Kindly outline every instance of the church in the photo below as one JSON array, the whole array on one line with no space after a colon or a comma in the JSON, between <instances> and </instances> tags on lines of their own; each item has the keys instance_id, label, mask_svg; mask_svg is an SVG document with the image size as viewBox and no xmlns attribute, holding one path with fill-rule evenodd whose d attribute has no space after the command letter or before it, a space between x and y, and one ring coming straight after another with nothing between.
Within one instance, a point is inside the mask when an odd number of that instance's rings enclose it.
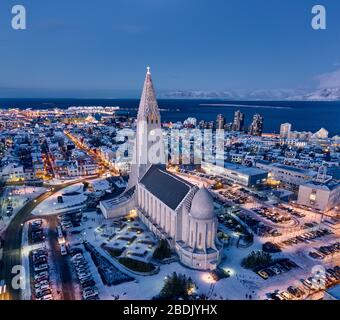
<instances>
[{"instance_id":1,"label":"church","mask_svg":"<svg viewBox=\"0 0 340 320\"><path fill-rule=\"evenodd\" d=\"M183 265L200 270L214 270L222 258L222 246L217 237L217 230L218 222L214 212L214 205L212 197L207 189L198 187L167 171L165 165L165 149L161 133L161 118L151 76L150 68L148 67L138 112L134 155L127 188L119 197L100 202L100 208L107 219L126 215L134 209L141 220L157 237L167 240L172 249L176 251ZM158 151L155 161L149 161L154 158L148 153L156 147Z\"/></svg>"}]
</instances>

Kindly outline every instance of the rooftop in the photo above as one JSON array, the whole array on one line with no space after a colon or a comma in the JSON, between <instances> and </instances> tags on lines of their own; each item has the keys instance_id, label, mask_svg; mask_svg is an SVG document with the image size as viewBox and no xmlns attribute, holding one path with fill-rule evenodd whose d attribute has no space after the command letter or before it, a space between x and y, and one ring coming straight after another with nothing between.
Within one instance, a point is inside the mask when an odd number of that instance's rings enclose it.
<instances>
[{"instance_id":1,"label":"rooftop","mask_svg":"<svg viewBox=\"0 0 340 320\"><path fill-rule=\"evenodd\" d=\"M267 172L263 170L256 168L252 167L248 167L240 165L235 164L233 163L225 162L224 165L225 168L231 170L237 171L237 172L245 174L250 176L253 175L266 174Z\"/></svg>"},{"instance_id":2,"label":"rooftop","mask_svg":"<svg viewBox=\"0 0 340 320\"><path fill-rule=\"evenodd\" d=\"M173 210L175 210L185 197L191 189L193 185L186 181L160 168L160 167L153 164L141 180L140 183L144 185L148 191L149 191L160 200Z\"/></svg>"}]
</instances>

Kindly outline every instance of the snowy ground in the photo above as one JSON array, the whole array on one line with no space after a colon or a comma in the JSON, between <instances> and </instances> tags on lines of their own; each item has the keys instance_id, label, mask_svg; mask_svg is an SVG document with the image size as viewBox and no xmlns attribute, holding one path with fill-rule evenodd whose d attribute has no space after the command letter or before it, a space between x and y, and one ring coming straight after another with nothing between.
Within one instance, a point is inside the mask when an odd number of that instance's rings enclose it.
<instances>
[{"instance_id":1,"label":"snowy ground","mask_svg":"<svg viewBox=\"0 0 340 320\"><path fill-rule=\"evenodd\" d=\"M37 215L49 215L58 214L70 210L82 208L87 198L86 194L83 191L83 184L79 183L65 188L56 193L38 205L32 212L32 214ZM63 197L63 203L58 203L58 199L59 195ZM73 194L74 193L78 193L73 195L68 195L69 193Z\"/></svg>"},{"instance_id":2,"label":"snowy ground","mask_svg":"<svg viewBox=\"0 0 340 320\"><path fill-rule=\"evenodd\" d=\"M179 273L183 273L192 277L198 286L198 293L208 295L214 299L244 299L246 294L252 293L253 288L258 289L261 285L261 278L251 271L243 269L241 270L240 263L243 257L247 255L250 251L254 250L256 246L246 249L233 247L225 251L226 258L221 266L231 271L231 277L226 279L221 280L215 284L211 283L208 272L201 272L189 269L176 262L166 265L161 265L159 274L149 276L142 276L129 273L137 280L109 287L103 284L96 268L93 264L92 260L89 254L84 255L92 266L91 271L96 280L100 298L105 300L112 299L117 295L121 299L150 299L159 293L163 285L165 277L175 271ZM80 228L83 232L79 235L69 235L68 240L70 244L79 242L85 239L97 247L98 251L104 255L118 268L126 273L126 270L106 254L100 245L105 242L112 246L116 243L118 248L120 244L118 239L120 235L130 234L126 227L120 232L111 226L113 221L100 220L98 214L94 213L86 213L88 221L82 224ZM112 240L108 240L103 234L117 234ZM149 232L141 234L141 237L155 237ZM138 224L139 228L143 224L137 220L129 225ZM133 250L136 245L132 244L130 249ZM259 249L260 244L256 245ZM142 286L143 290L139 290Z\"/></svg>"},{"instance_id":3,"label":"snowy ground","mask_svg":"<svg viewBox=\"0 0 340 320\"><path fill-rule=\"evenodd\" d=\"M105 220L95 212L87 212L82 215L86 217L87 221L83 221L81 227L76 228L82 232L78 235L73 235L69 234L69 238L70 244L78 242L85 239L95 245L99 246L104 243L111 248L119 249L126 248L122 256L129 256L135 259L147 262L151 259L156 246L158 242L156 238L138 219L133 221L125 221L115 220L116 222L120 221L121 224L125 224L123 228L120 228L118 224L117 225L113 224L114 220ZM141 257L134 254L145 254ZM134 238L136 237L130 244L129 240ZM142 243L145 241L146 241L151 243ZM130 228L137 228L131 230Z\"/></svg>"},{"instance_id":4,"label":"snowy ground","mask_svg":"<svg viewBox=\"0 0 340 320\"><path fill-rule=\"evenodd\" d=\"M92 186L94 191L104 191L108 189L110 189L110 185L108 181L105 179L100 178L98 179L91 180L91 186Z\"/></svg>"},{"instance_id":5,"label":"snowy ground","mask_svg":"<svg viewBox=\"0 0 340 320\"><path fill-rule=\"evenodd\" d=\"M275 254L273 258L279 258L283 257L290 258L300 267L265 280L252 271L241 267L241 260L253 250L260 250L264 241L265 240L255 237L255 242L251 247L245 248L238 248L234 245L224 249L224 258L220 266L224 269L229 271L231 276L216 283L212 283L208 272L201 272L189 269L176 262L166 265L161 265L159 274L149 276L145 276L133 275L136 280L111 287L105 286L102 282L95 266L91 270L95 277L100 294L100 299L114 299L115 296L119 296L119 299L150 299L159 293L163 285L165 277L175 271L178 273L183 273L193 278L198 287L198 293L207 295L211 299L246 299L246 296L252 295L252 299L268 299L267 294L276 290L286 290L289 285L301 285L300 279L305 279L311 276L315 266L319 266L321 262L311 259L308 255L308 251L311 247L307 245L301 245L285 249L283 253ZM87 230L86 235L86 240L97 246L99 251L103 250L99 247L106 239L95 233L96 226L98 226L98 222L93 212L93 218L89 213L89 220L86 225ZM334 241L337 237L334 235L317 240L313 246L317 246ZM326 267L335 265L337 261L322 262ZM100 223L111 225L107 221L100 221ZM84 235L74 239L74 241L79 241ZM87 255L87 259L91 260L91 256Z\"/></svg>"},{"instance_id":6,"label":"snowy ground","mask_svg":"<svg viewBox=\"0 0 340 320\"><path fill-rule=\"evenodd\" d=\"M234 244L224 249L224 258L220 266L230 272L231 276L214 283L209 276L209 272L202 272L186 268L177 262L166 265L161 265L159 273L154 275L144 276L132 274L136 280L109 287L103 284L90 255L84 249L85 257L89 263L90 268L98 287L100 299L111 300L116 298L123 299L150 299L159 293L164 284L164 278L173 272L183 273L193 278L198 287L198 294L204 294L211 299L245 299L251 295L253 299L264 299L268 298L267 294L276 290L286 290L289 285L301 285L300 280L310 277L315 267L321 265L328 267L339 264L339 255L331 261L315 261L308 256L308 252L313 248L325 244L332 243L338 239L337 235L321 238L309 244L305 244L284 248L283 253L275 254L274 258L288 257L300 267L265 280L252 271L241 267L241 261L252 251L261 249L263 243L269 240L255 236L254 244L247 248L237 248ZM152 249L137 242L145 237L155 238L148 230L140 234L125 228L121 230L113 224L113 220L106 220L95 212L84 212L83 216L87 216L87 221L83 222L81 226L75 229L80 230L79 234L70 234L73 229L69 229L68 241L72 245L87 240L97 248L99 252L107 257L115 267L124 272L131 275L128 271L104 251L99 245L106 243L113 247L129 246L129 250L141 252L145 249L149 250L146 261L151 257ZM61 191L38 206L35 214L57 214L64 211L71 210L80 205L86 196L81 189L81 183ZM58 196L64 193L81 192L75 196L63 196L65 203L61 204L55 204ZM128 245L128 240L118 238L122 236L130 237L136 235L138 239ZM143 226L137 219L127 225L132 226L137 223L139 228ZM226 232L235 238L234 231Z\"/></svg>"},{"instance_id":7,"label":"snowy ground","mask_svg":"<svg viewBox=\"0 0 340 320\"><path fill-rule=\"evenodd\" d=\"M42 187L22 186L13 186L5 188L4 194L0 202L0 210L2 214L3 219L0 220L0 234L6 228L13 218L22 207L29 201L37 197L43 193L46 192L46 188ZM13 214L8 218L6 214L8 201L10 197L13 205Z\"/></svg>"}]
</instances>

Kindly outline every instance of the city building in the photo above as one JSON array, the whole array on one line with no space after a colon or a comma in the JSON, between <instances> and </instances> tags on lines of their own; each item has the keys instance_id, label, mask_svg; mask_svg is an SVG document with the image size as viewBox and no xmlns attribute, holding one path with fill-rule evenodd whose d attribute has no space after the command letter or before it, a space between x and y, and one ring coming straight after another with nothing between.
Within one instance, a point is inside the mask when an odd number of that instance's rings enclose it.
<instances>
[{"instance_id":1,"label":"city building","mask_svg":"<svg viewBox=\"0 0 340 320\"><path fill-rule=\"evenodd\" d=\"M222 247L217 238L217 228L218 222L214 212L214 204L213 199L208 190L196 186L165 170L164 162L151 163L148 155L151 147L155 146L154 142L144 138L155 134L160 127L160 114L152 82L150 70L148 69L138 112L137 121L137 130L135 146L135 161L132 165L127 189L121 196L99 203L105 218L111 218L135 212L144 224L160 238L167 240L169 244L177 253L182 263L191 268L202 270L212 270L216 268L221 259L222 253ZM163 139L160 139L159 151L164 153Z\"/></svg>"},{"instance_id":2,"label":"city building","mask_svg":"<svg viewBox=\"0 0 340 320\"><path fill-rule=\"evenodd\" d=\"M216 123L216 129L220 129L220 130L224 129L225 123L226 123L225 118L222 114L220 114L217 116Z\"/></svg>"},{"instance_id":3,"label":"city building","mask_svg":"<svg viewBox=\"0 0 340 320\"><path fill-rule=\"evenodd\" d=\"M281 124L280 129L280 137L284 139L289 139L290 137L292 125L289 123L283 123L285 124Z\"/></svg>"},{"instance_id":4,"label":"city building","mask_svg":"<svg viewBox=\"0 0 340 320\"><path fill-rule=\"evenodd\" d=\"M259 114L256 114L253 116L253 120L249 128L249 134L256 136L261 136L263 132L263 125L264 121L263 117Z\"/></svg>"},{"instance_id":5,"label":"city building","mask_svg":"<svg viewBox=\"0 0 340 320\"><path fill-rule=\"evenodd\" d=\"M195 128L197 125L197 119L193 117L190 117L186 119L183 123L184 127Z\"/></svg>"},{"instance_id":6,"label":"city building","mask_svg":"<svg viewBox=\"0 0 340 320\"><path fill-rule=\"evenodd\" d=\"M224 167L214 164L206 162L202 162L201 168L208 174L215 175L226 179L234 183L240 184L240 185L248 187L254 187L261 184L265 183L267 179L268 174L266 171L256 168L252 167L248 167L225 162Z\"/></svg>"},{"instance_id":7,"label":"city building","mask_svg":"<svg viewBox=\"0 0 340 320\"><path fill-rule=\"evenodd\" d=\"M235 131L242 131L244 126L244 120L245 118L243 113L238 110L234 114L234 118L232 126L232 130Z\"/></svg>"},{"instance_id":8,"label":"city building","mask_svg":"<svg viewBox=\"0 0 340 320\"><path fill-rule=\"evenodd\" d=\"M297 190L300 185L305 183L313 179L317 176L317 172L311 170L293 167L294 166L289 166L279 163L274 163L267 161L261 160L256 162L255 166L260 169L264 170L268 172L268 180L274 183L277 182L278 184L281 183L287 186Z\"/></svg>"},{"instance_id":9,"label":"city building","mask_svg":"<svg viewBox=\"0 0 340 320\"><path fill-rule=\"evenodd\" d=\"M320 130L312 135L312 138L321 139L327 139L329 134L329 133L326 129L322 128Z\"/></svg>"},{"instance_id":10,"label":"city building","mask_svg":"<svg viewBox=\"0 0 340 320\"><path fill-rule=\"evenodd\" d=\"M334 180L330 180L324 183L320 182L312 181L308 183L300 185L298 194L298 198L297 202L302 205L324 212L326 212L340 205L340 183Z\"/></svg>"}]
</instances>

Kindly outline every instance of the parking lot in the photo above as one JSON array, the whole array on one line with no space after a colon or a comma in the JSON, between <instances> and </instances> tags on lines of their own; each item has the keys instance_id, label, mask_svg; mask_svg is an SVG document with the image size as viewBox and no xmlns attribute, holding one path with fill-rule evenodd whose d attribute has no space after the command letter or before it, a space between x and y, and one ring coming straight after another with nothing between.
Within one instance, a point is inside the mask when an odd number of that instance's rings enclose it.
<instances>
[{"instance_id":1,"label":"parking lot","mask_svg":"<svg viewBox=\"0 0 340 320\"><path fill-rule=\"evenodd\" d=\"M49 253L44 242L45 240L45 227L43 219L37 219L30 222L28 231L29 235L28 239L31 244L42 244L39 248L32 250L29 254L31 282L31 287L32 297L37 300L53 300L54 298L53 289L52 289L50 276Z\"/></svg>"},{"instance_id":2,"label":"parking lot","mask_svg":"<svg viewBox=\"0 0 340 320\"><path fill-rule=\"evenodd\" d=\"M269 220L274 223L287 223L292 220L289 214L285 213L282 212L282 211L275 208L274 208L263 207L265 206L258 208L254 208L251 210L260 216L265 218Z\"/></svg>"},{"instance_id":3,"label":"parking lot","mask_svg":"<svg viewBox=\"0 0 340 320\"><path fill-rule=\"evenodd\" d=\"M280 259L278 260L264 268L262 268L256 272L262 278L266 280L271 277L273 277L287 272L295 268L298 268L298 265L294 262L288 259Z\"/></svg>"},{"instance_id":4,"label":"parking lot","mask_svg":"<svg viewBox=\"0 0 340 320\"><path fill-rule=\"evenodd\" d=\"M336 242L334 243L329 245L323 246L321 246L317 248L314 248L317 250L309 252L309 256L314 259L321 260L323 260L330 257L335 257L340 251L340 242Z\"/></svg>"},{"instance_id":5,"label":"parking lot","mask_svg":"<svg viewBox=\"0 0 340 320\"><path fill-rule=\"evenodd\" d=\"M70 250L72 255L71 260L74 272L80 285L82 298L85 300L99 300L99 292L92 274L89 268L88 263L85 258L83 254L83 250L80 248Z\"/></svg>"},{"instance_id":6,"label":"parking lot","mask_svg":"<svg viewBox=\"0 0 340 320\"><path fill-rule=\"evenodd\" d=\"M239 212L238 217L248 225L254 233L260 237L278 237L282 235L282 233L275 228L267 225L265 224L261 221L260 220L253 217L249 214L244 211L240 213Z\"/></svg>"},{"instance_id":7,"label":"parking lot","mask_svg":"<svg viewBox=\"0 0 340 320\"><path fill-rule=\"evenodd\" d=\"M302 234L283 241L277 244L280 248L283 248L292 246L304 243L306 244L310 244L311 243L317 239L333 234L334 233L330 230L326 228L321 228L319 229L314 231L306 232Z\"/></svg>"},{"instance_id":8,"label":"parking lot","mask_svg":"<svg viewBox=\"0 0 340 320\"><path fill-rule=\"evenodd\" d=\"M315 275L306 279L302 279L293 285L290 285L285 291L277 290L273 292L267 294L269 299L278 300L299 300L307 298L308 296L321 290L324 290L340 282L340 266L336 266L333 268L328 268L324 270L320 269Z\"/></svg>"}]
</instances>

